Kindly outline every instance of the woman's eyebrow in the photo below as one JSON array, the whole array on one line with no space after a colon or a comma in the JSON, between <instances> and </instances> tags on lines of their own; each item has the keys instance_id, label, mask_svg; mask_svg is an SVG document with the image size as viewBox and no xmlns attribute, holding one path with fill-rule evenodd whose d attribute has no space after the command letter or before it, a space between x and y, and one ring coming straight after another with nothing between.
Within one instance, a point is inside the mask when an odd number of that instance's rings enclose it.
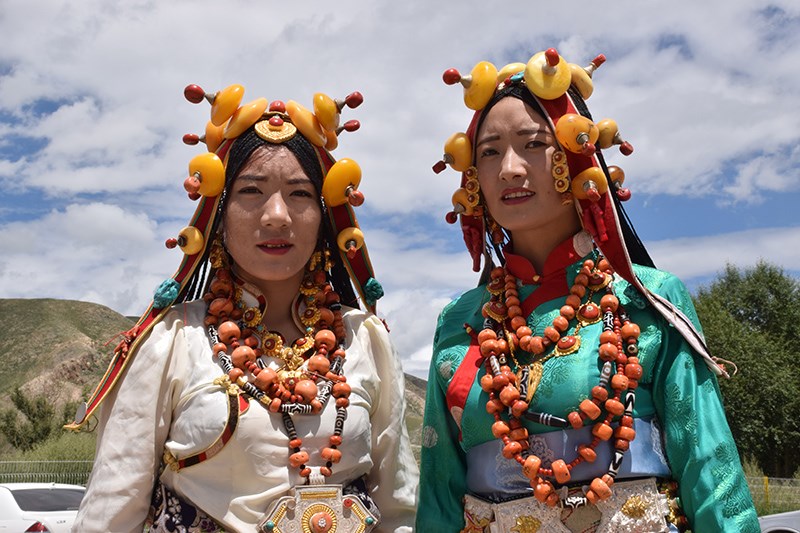
<instances>
[{"instance_id":1,"label":"woman's eyebrow","mask_svg":"<svg viewBox=\"0 0 800 533\"><path fill-rule=\"evenodd\" d=\"M490 135L481 139L476 143L476 147L484 143L499 140L499 135Z\"/></svg>"},{"instance_id":2,"label":"woman's eyebrow","mask_svg":"<svg viewBox=\"0 0 800 533\"><path fill-rule=\"evenodd\" d=\"M528 129L526 129L528 128L517 131L517 135L521 136L528 135L532 135L542 133L549 134L550 132L548 128Z\"/></svg>"},{"instance_id":3,"label":"woman's eyebrow","mask_svg":"<svg viewBox=\"0 0 800 533\"><path fill-rule=\"evenodd\" d=\"M264 182L268 180L268 176L257 174L244 174L237 177L237 181L242 180L254 181L259 182ZM303 176L301 177L296 177L287 179L285 183L290 185L305 184L314 184L308 177Z\"/></svg>"},{"instance_id":4,"label":"woman's eyebrow","mask_svg":"<svg viewBox=\"0 0 800 533\"><path fill-rule=\"evenodd\" d=\"M535 129L529 128L525 128L516 132L518 136L532 135L544 133L545 134L550 134L550 130L546 128L541 128ZM482 138L476 143L476 147L484 143L489 142L496 141L500 139L500 135L489 135Z\"/></svg>"}]
</instances>

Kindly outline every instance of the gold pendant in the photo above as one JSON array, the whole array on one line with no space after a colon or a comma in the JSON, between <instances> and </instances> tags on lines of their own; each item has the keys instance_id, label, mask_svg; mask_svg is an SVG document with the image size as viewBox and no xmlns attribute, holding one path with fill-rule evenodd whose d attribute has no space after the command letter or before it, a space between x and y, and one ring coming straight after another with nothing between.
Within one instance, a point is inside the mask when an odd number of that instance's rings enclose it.
<instances>
[{"instance_id":1,"label":"gold pendant","mask_svg":"<svg viewBox=\"0 0 800 533\"><path fill-rule=\"evenodd\" d=\"M327 533L344 532L365 533L370 531L378 525L378 518L372 514L357 495L343 495L341 485L311 485L309 486L297 486L290 490L289 495L282 497L275 501L260 522L257 531L264 533Z\"/></svg>"},{"instance_id":2,"label":"gold pendant","mask_svg":"<svg viewBox=\"0 0 800 533\"><path fill-rule=\"evenodd\" d=\"M538 361L529 365L529 371L527 388L526 401L530 403L539 385L543 372L543 366L542 362Z\"/></svg>"},{"instance_id":3,"label":"gold pendant","mask_svg":"<svg viewBox=\"0 0 800 533\"><path fill-rule=\"evenodd\" d=\"M574 335L570 336L565 336L560 339L556 345L553 354L557 357L568 355L576 352L580 349L581 341L581 337L578 335Z\"/></svg>"}]
</instances>

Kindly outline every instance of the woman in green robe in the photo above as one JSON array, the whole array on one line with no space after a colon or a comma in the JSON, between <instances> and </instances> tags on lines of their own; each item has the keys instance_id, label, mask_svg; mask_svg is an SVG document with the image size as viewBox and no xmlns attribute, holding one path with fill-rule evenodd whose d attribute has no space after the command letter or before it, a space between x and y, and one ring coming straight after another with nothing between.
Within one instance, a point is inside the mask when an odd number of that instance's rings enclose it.
<instances>
[{"instance_id":1,"label":"woman in green robe","mask_svg":"<svg viewBox=\"0 0 800 533\"><path fill-rule=\"evenodd\" d=\"M464 102L476 112L468 130L447 140L444 159L433 170L442 171L447 163L462 174L461 188L454 194L449 222L460 222L476 271L484 264L481 284L453 301L441 312L434 340L424 425L417 530L422 532L571 531L759 531L756 515L722 405L716 376L727 376L724 367L708 354L690 296L678 278L656 269L619 205L630 196L621 168L607 166L600 151L618 144L625 156L633 151L609 119L594 124L584 102L592 93L591 73L605 60L601 55L585 68L569 64L552 49L534 55L527 64L512 64L498 71L490 63L480 62L467 77L452 69L444 74L445 82L465 85Z\"/></svg>"}]
</instances>

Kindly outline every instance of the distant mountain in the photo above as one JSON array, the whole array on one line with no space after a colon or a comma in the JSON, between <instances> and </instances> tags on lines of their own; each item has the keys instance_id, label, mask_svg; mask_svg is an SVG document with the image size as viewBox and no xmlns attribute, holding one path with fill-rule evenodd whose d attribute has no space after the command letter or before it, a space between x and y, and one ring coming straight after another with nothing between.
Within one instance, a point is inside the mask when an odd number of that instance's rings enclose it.
<instances>
[{"instance_id":1,"label":"distant mountain","mask_svg":"<svg viewBox=\"0 0 800 533\"><path fill-rule=\"evenodd\" d=\"M48 299L0 299L0 400L5 399L15 387L21 386L26 393L37 395L44 394L58 406L68 401L85 398L103 375L106 369L113 349L119 341L118 334L131 328L137 319L123 316L108 308L97 304L77 301ZM407 424L416 454L419 450L426 381L406 374Z\"/></svg>"}]
</instances>

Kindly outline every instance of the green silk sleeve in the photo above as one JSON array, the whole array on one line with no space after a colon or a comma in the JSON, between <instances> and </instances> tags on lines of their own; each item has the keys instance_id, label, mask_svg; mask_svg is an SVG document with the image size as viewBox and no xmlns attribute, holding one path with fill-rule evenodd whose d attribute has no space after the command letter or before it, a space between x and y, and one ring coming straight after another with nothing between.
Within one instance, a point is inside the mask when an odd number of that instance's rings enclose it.
<instances>
[{"instance_id":1,"label":"green silk sleeve","mask_svg":"<svg viewBox=\"0 0 800 533\"><path fill-rule=\"evenodd\" d=\"M447 408L446 393L451 373L447 372L445 378L439 370L442 363L449 365L454 362L450 360L442 360L441 339L449 335L443 334L445 315L450 307L446 307L439 319L433 349L433 359L430 366L424 417L420 469L421 473L416 524L416 532L458 532L464 527L463 504L463 497L466 491L466 461L464 452L459 441L459 429Z\"/></svg>"},{"instance_id":2,"label":"green silk sleeve","mask_svg":"<svg viewBox=\"0 0 800 533\"><path fill-rule=\"evenodd\" d=\"M760 528L735 444L727 422L716 378L703 361L673 327L665 324L660 352L654 369L653 396L656 410L663 423L666 452L673 476L678 481L681 505L695 532L717 532L758 533ZM678 279L670 276L654 291L668 299L690 318L699 330L699 322L688 292Z\"/></svg>"}]
</instances>

